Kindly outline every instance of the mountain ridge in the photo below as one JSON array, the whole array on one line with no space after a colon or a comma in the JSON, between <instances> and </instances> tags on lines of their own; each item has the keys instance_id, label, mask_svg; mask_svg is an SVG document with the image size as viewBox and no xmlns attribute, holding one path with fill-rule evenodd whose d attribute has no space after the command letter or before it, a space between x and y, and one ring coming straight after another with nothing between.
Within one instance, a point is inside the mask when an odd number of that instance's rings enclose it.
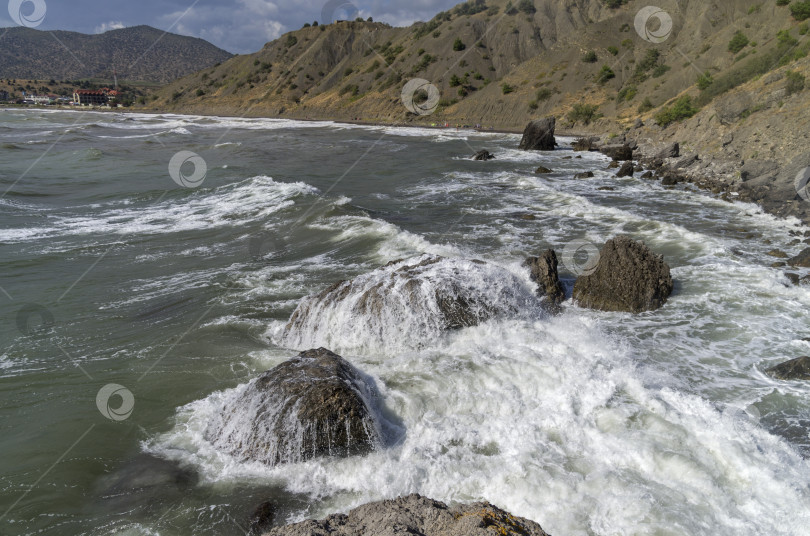
<instances>
[{"instance_id":1,"label":"mountain ridge","mask_svg":"<svg viewBox=\"0 0 810 536\"><path fill-rule=\"evenodd\" d=\"M101 34L86 34L64 30L46 31L22 27L4 28L0 34L0 77L7 79L58 80L69 80L95 78L112 78L115 70L119 79L123 79L164 84L199 70L227 60L234 56L199 38L177 35L145 25L139 25L125 28L110 30Z\"/></svg>"}]
</instances>

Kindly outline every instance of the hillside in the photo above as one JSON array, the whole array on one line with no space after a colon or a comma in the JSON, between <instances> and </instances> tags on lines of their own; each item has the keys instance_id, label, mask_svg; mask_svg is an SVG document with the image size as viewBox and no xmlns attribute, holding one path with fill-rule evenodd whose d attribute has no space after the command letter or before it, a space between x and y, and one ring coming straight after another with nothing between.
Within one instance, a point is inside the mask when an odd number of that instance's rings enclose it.
<instances>
[{"instance_id":1,"label":"hillside","mask_svg":"<svg viewBox=\"0 0 810 536\"><path fill-rule=\"evenodd\" d=\"M513 5L507 0L472 0L408 28L394 28L380 22L342 22L290 32L253 55L240 56L177 81L160 91L152 104L155 109L208 114L270 116L426 124L481 124L498 128L520 129L531 119L554 114L562 131L621 136L640 119L647 125L632 132L632 137L653 145L669 141L680 141L683 153L700 153L690 172L711 175L720 186L712 188L755 200L776 214L810 218L793 185L797 172L809 165L806 134L810 115L805 79L810 71L810 37L803 13L810 17L810 2L794 0L790 6L776 0L663 1L658 4L672 18L672 32L659 42L641 37L646 27L634 28L637 15L648 0L523 0ZM400 101L403 87L410 78L422 78L435 85L441 96L433 114L421 116L409 112ZM658 32L661 24L654 17L645 31Z\"/></svg>"},{"instance_id":2,"label":"hillside","mask_svg":"<svg viewBox=\"0 0 810 536\"><path fill-rule=\"evenodd\" d=\"M231 54L201 39L172 34L147 26L136 26L93 35L62 31L43 31L21 27L4 29L0 34L0 77L7 79L68 80L95 78L112 79L114 69L121 80L166 83L231 58Z\"/></svg>"}]
</instances>

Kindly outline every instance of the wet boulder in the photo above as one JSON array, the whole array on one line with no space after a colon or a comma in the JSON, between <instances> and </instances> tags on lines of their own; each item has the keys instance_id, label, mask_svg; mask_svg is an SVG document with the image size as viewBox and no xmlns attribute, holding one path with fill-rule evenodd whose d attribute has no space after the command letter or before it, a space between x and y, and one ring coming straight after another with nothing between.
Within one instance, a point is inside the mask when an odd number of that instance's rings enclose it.
<instances>
[{"instance_id":1,"label":"wet boulder","mask_svg":"<svg viewBox=\"0 0 810 536\"><path fill-rule=\"evenodd\" d=\"M530 122L524 130L523 136L518 149L527 150L542 150L546 151L553 150L557 144L554 135L556 123L556 118L552 117L548 117L543 119Z\"/></svg>"},{"instance_id":2,"label":"wet boulder","mask_svg":"<svg viewBox=\"0 0 810 536\"><path fill-rule=\"evenodd\" d=\"M453 259L432 255L422 255L414 258L398 260L348 281L340 281L323 291L302 299L282 333L282 343L288 347L325 346L350 350L399 351L404 347L420 347L441 336L444 332L476 325L496 317L513 315L538 303L537 297L521 278L498 265L473 259Z\"/></svg>"},{"instance_id":3,"label":"wet boulder","mask_svg":"<svg viewBox=\"0 0 810 536\"><path fill-rule=\"evenodd\" d=\"M576 179L592 178L596 176L595 175L594 173L590 171L586 171L588 172L583 172L575 174L574 177Z\"/></svg>"},{"instance_id":4,"label":"wet boulder","mask_svg":"<svg viewBox=\"0 0 810 536\"><path fill-rule=\"evenodd\" d=\"M614 145L607 145L599 147L599 151L609 157L616 161L628 161L633 159L633 149L629 146L625 144L616 144Z\"/></svg>"},{"instance_id":5,"label":"wet boulder","mask_svg":"<svg viewBox=\"0 0 810 536\"><path fill-rule=\"evenodd\" d=\"M415 494L364 504L344 514L333 514L322 520L309 520L272 529L266 536L355 536L378 535L382 536L405 535L438 536L549 536L538 523L515 516L487 502L454 505L450 507L443 503Z\"/></svg>"},{"instance_id":6,"label":"wet boulder","mask_svg":"<svg viewBox=\"0 0 810 536\"><path fill-rule=\"evenodd\" d=\"M485 149L482 149L471 156L471 159L477 161L486 161L490 160L495 159L495 156Z\"/></svg>"},{"instance_id":7,"label":"wet boulder","mask_svg":"<svg viewBox=\"0 0 810 536\"><path fill-rule=\"evenodd\" d=\"M575 151L596 151L598 146L599 138L595 137L582 137L574 141L571 148Z\"/></svg>"},{"instance_id":8,"label":"wet boulder","mask_svg":"<svg viewBox=\"0 0 810 536\"><path fill-rule=\"evenodd\" d=\"M776 379L783 380L810 380L810 357L806 356L802 356L777 365L766 370L766 373Z\"/></svg>"},{"instance_id":9,"label":"wet boulder","mask_svg":"<svg viewBox=\"0 0 810 536\"><path fill-rule=\"evenodd\" d=\"M546 174L553 173L553 170L544 166L539 166L535 171L536 174Z\"/></svg>"},{"instance_id":10,"label":"wet boulder","mask_svg":"<svg viewBox=\"0 0 810 536\"><path fill-rule=\"evenodd\" d=\"M788 260L787 262L791 267L798 268L806 268L810 267L810 248L806 248L794 257Z\"/></svg>"},{"instance_id":11,"label":"wet boulder","mask_svg":"<svg viewBox=\"0 0 810 536\"><path fill-rule=\"evenodd\" d=\"M537 283L537 293L548 301L556 305L560 304L565 299L565 295L563 287L558 275L558 261L554 249L547 249L540 257L530 257L525 261L530 270L530 278Z\"/></svg>"},{"instance_id":12,"label":"wet boulder","mask_svg":"<svg viewBox=\"0 0 810 536\"><path fill-rule=\"evenodd\" d=\"M324 348L303 351L298 356L267 371L248 383L229 392L225 397L219 410L209 423L204 435L216 448L233 456L242 461L257 461L272 466L284 463L295 463L322 456L348 456L368 453L382 445L382 433L375 406L378 395L374 383L342 357Z\"/></svg>"},{"instance_id":13,"label":"wet boulder","mask_svg":"<svg viewBox=\"0 0 810 536\"><path fill-rule=\"evenodd\" d=\"M631 161L625 161L620 167L616 175L618 177L632 177L634 173L634 167Z\"/></svg>"},{"instance_id":14,"label":"wet boulder","mask_svg":"<svg viewBox=\"0 0 810 536\"><path fill-rule=\"evenodd\" d=\"M658 309L665 304L674 289L669 267L663 260L663 256L654 254L647 246L626 236L619 236L607 242L600 252L598 262L592 272L576 279L572 298L581 306L604 311L619 311L637 313Z\"/></svg>"}]
</instances>

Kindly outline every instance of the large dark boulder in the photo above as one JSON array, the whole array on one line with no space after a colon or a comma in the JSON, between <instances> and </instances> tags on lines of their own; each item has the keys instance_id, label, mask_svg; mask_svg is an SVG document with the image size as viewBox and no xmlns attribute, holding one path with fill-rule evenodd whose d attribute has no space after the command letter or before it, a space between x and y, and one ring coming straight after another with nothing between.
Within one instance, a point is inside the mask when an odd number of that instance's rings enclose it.
<instances>
[{"instance_id":1,"label":"large dark boulder","mask_svg":"<svg viewBox=\"0 0 810 536\"><path fill-rule=\"evenodd\" d=\"M636 313L657 309L663 306L672 292L673 284L669 266L663 261L663 257L655 254L644 244L624 236L619 236L607 242L601 251L596 268L591 274L580 276L574 284L573 299L582 306L604 311L620 311Z\"/></svg>"},{"instance_id":2,"label":"large dark boulder","mask_svg":"<svg viewBox=\"0 0 810 536\"><path fill-rule=\"evenodd\" d=\"M785 380L810 380L810 357L806 356L802 356L777 365L766 370L765 372L776 379Z\"/></svg>"},{"instance_id":3,"label":"large dark boulder","mask_svg":"<svg viewBox=\"0 0 810 536\"><path fill-rule=\"evenodd\" d=\"M659 159L674 158L680 156L680 147L678 142L673 142L668 144L659 150L653 157L655 159Z\"/></svg>"},{"instance_id":4,"label":"large dark boulder","mask_svg":"<svg viewBox=\"0 0 810 536\"><path fill-rule=\"evenodd\" d=\"M273 466L278 464L299 462L322 456L344 456L368 453L382 445L382 434L373 404L378 396L374 384L347 361L338 355L324 348L303 351L298 356L267 371L247 384L230 392L225 398L219 411L209 423L204 435L216 448L244 461L257 461Z\"/></svg>"},{"instance_id":5,"label":"large dark boulder","mask_svg":"<svg viewBox=\"0 0 810 536\"><path fill-rule=\"evenodd\" d=\"M617 144L615 145L607 145L599 147L599 151L609 157L616 161L628 161L633 159L633 149L629 146L625 144Z\"/></svg>"},{"instance_id":6,"label":"large dark boulder","mask_svg":"<svg viewBox=\"0 0 810 536\"><path fill-rule=\"evenodd\" d=\"M524 518L517 517L486 502L463 504L450 507L443 503L415 494L407 496L364 504L344 514L333 514L320 521L310 520L272 529L266 536L382 536L405 535L438 536L548 536L539 524Z\"/></svg>"},{"instance_id":7,"label":"large dark boulder","mask_svg":"<svg viewBox=\"0 0 810 536\"><path fill-rule=\"evenodd\" d=\"M548 117L543 119L530 122L525 129L518 149L527 150L542 150L546 151L555 149L556 141L554 135L556 123L556 118L552 117Z\"/></svg>"},{"instance_id":8,"label":"large dark boulder","mask_svg":"<svg viewBox=\"0 0 810 536\"><path fill-rule=\"evenodd\" d=\"M574 141L571 148L575 151L596 151L598 147L599 137L582 137Z\"/></svg>"},{"instance_id":9,"label":"large dark boulder","mask_svg":"<svg viewBox=\"0 0 810 536\"><path fill-rule=\"evenodd\" d=\"M529 257L526 261L527 266L529 266L531 279L537 283L537 293L553 304L560 304L565 298L564 290L558 275L558 261L555 253L553 249L547 249L540 257Z\"/></svg>"}]
</instances>

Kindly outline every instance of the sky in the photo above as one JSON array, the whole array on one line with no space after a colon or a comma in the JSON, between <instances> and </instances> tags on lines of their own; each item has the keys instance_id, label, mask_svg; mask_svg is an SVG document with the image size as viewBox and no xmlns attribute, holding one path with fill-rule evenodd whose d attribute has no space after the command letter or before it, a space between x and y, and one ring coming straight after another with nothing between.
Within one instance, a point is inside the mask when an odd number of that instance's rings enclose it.
<instances>
[{"instance_id":1,"label":"sky","mask_svg":"<svg viewBox=\"0 0 810 536\"><path fill-rule=\"evenodd\" d=\"M397 26L408 25L418 20L427 21L440 11L448 9L463 0L139 0L133 1L119 0L1 0L9 4L9 10L0 10L0 28L18 25L12 15L22 10L23 17L33 15L36 9L44 9L44 16L39 23L25 24L40 30L67 30L85 33L99 33L112 29L145 24L175 33L202 38L232 53L250 53L260 50L265 43L315 20L320 22L331 13L333 19L362 16Z\"/></svg>"}]
</instances>

